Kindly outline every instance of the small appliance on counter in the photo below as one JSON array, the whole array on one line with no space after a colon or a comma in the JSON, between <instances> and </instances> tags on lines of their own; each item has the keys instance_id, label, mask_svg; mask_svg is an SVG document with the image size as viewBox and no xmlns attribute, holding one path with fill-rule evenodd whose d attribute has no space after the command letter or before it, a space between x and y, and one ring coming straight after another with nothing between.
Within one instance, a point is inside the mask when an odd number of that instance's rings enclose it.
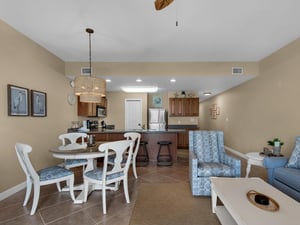
<instances>
[{"instance_id":1,"label":"small appliance on counter","mask_svg":"<svg viewBox=\"0 0 300 225\"><path fill-rule=\"evenodd\" d=\"M82 131L84 131L97 130L98 128L98 120L84 120L83 123L83 127L79 129Z\"/></svg>"}]
</instances>

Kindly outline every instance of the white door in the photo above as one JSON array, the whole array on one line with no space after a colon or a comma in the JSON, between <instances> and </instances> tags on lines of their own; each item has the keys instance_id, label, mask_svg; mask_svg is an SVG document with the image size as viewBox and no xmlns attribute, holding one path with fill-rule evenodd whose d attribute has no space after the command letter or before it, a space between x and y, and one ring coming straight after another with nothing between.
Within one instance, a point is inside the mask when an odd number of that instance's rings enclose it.
<instances>
[{"instance_id":1,"label":"white door","mask_svg":"<svg viewBox=\"0 0 300 225\"><path fill-rule=\"evenodd\" d=\"M140 127L139 124L142 125L142 99L125 99L125 128L126 130L135 129L141 129L141 125Z\"/></svg>"}]
</instances>

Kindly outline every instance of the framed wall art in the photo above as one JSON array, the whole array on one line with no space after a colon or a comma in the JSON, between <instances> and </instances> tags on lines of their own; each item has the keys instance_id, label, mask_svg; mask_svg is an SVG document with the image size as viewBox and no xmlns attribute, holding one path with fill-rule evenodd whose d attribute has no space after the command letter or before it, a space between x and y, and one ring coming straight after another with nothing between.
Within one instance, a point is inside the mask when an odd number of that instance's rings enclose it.
<instances>
[{"instance_id":1,"label":"framed wall art","mask_svg":"<svg viewBox=\"0 0 300 225\"><path fill-rule=\"evenodd\" d=\"M38 117L46 117L47 115L47 94L44 92L37 91L35 90L31 90L31 116Z\"/></svg>"},{"instance_id":2,"label":"framed wall art","mask_svg":"<svg viewBox=\"0 0 300 225\"><path fill-rule=\"evenodd\" d=\"M8 84L7 87L8 95L7 93L8 99L8 115L11 116L29 116L29 89Z\"/></svg>"},{"instance_id":3,"label":"framed wall art","mask_svg":"<svg viewBox=\"0 0 300 225\"><path fill-rule=\"evenodd\" d=\"M154 96L153 97L153 106L156 107L162 107L162 96L158 96L156 95Z\"/></svg>"}]
</instances>

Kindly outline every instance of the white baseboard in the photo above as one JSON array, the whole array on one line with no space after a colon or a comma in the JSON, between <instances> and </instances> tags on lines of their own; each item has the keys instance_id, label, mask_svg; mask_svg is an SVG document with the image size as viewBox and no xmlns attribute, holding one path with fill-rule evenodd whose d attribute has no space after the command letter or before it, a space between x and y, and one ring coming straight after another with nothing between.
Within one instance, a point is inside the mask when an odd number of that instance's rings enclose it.
<instances>
[{"instance_id":1,"label":"white baseboard","mask_svg":"<svg viewBox=\"0 0 300 225\"><path fill-rule=\"evenodd\" d=\"M26 182L24 182L22 183L17 185L5 191L0 193L0 201L1 201L20 191L24 189L25 187L26 189Z\"/></svg>"},{"instance_id":2,"label":"white baseboard","mask_svg":"<svg viewBox=\"0 0 300 225\"><path fill-rule=\"evenodd\" d=\"M238 156L247 160L248 158L246 155L238 151L226 146L223 146L226 148L224 149L232 153L233 154Z\"/></svg>"}]
</instances>

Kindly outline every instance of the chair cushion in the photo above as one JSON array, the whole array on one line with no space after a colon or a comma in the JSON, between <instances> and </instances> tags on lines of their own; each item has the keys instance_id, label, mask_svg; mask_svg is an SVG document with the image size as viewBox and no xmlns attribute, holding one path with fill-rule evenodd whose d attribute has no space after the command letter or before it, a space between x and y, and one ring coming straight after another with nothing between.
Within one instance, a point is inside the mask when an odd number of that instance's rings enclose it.
<instances>
[{"instance_id":1,"label":"chair cushion","mask_svg":"<svg viewBox=\"0 0 300 225\"><path fill-rule=\"evenodd\" d=\"M220 176L227 176L232 177L230 176L235 176L235 172L234 169L227 165L219 163L210 162L208 163L200 162L198 168L198 176L201 177Z\"/></svg>"},{"instance_id":2,"label":"chair cushion","mask_svg":"<svg viewBox=\"0 0 300 225\"><path fill-rule=\"evenodd\" d=\"M291 156L290 157L289 161L288 162L287 167L292 168L296 168L300 169L300 137L297 137L296 140L296 144Z\"/></svg>"},{"instance_id":3,"label":"chair cushion","mask_svg":"<svg viewBox=\"0 0 300 225\"><path fill-rule=\"evenodd\" d=\"M291 168L286 168L282 167L280 168L276 168L274 171L274 179L279 181L299 192L300 192L300 171L299 169Z\"/></svg>"},{"instance_id":4,"label":"chair cushion","mask_svg":"<svg viewBox=\"0 0 300 225\"><path fill-rule=\"evenodd\" d=\"M82 165L81 164L87 163L87 159L66 159L64 164L66 165L64 166L70 166L78 164Z\"/></svg>"},{"instance_id":5,"label":"chair cushion","mask_svg":"<svg viewBox=\"0 0 300 225\"><path fill-rule=\"evenodd\" d=\"M202 131L204 132L194 134L194 142L193 144L195 153L199 162L220 162L219 156L218 145L218 134L217 132L209 131Z\"/></svg>"},{"instance_id":6,"label":"chair cushion","mask_svg":"<svg viewBox=\"0 0 300 225\"><path fill-rule=\"evenodd\" d=\"M49 167L41 170L37 172L40 178L40 181L45 181L60 178L66 176L72 175L73 173L73 172L64 168L57 166L52 166L54 167Z\"/></svg>"},{"instance_id":7,"label":"chair cushion","mask_svg":"<svg viewBox=\"0 0 300 225\"><path fill-rule=\"evenodd\" d=\"M88 177L92 179L101 181L102 179L103 174L103 170L101 169L97 169L89 171L85 173L84 172L84 176ZM114 173L107 176L107 180L114 179L122 176L125 174L122 172L117 172L119 173Z\"/></svg>"}]
</instances>

